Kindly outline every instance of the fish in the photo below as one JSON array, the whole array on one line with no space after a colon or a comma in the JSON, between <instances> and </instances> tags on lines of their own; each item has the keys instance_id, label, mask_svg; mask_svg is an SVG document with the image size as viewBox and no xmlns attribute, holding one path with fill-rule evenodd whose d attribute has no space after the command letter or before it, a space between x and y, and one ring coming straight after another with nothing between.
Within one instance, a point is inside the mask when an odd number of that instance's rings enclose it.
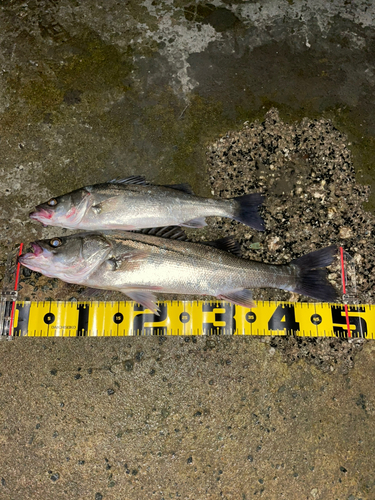
<instances>
[{"instance_id":1,"label":"fish","mask_svg":"<svg viewBox=\"0 0 375 500\"><path fill-rule=\"evenodd\" d=\"M260 231L264 231L264 223L257 209L262 205L264 198L261 193L252 193L229 199L215 199L200 197L195 195L188 184L169 185L163 186L149 184L143 176L132 176L122 180L114 179L110 182L84 187L58 197L52 198L46 202L39 205L28 216L33 220L38 221L45 226L53 226L87 231L114 230L134 230L144 228L164 227L173 225L194 228L200 228L206 225L205 216L220 216L234 219Z\"/></svg>"},{"instance_id":2,"label":"fish","mask_svg":"<svg viewBox=\"0 0 375 500\"><path fill-rule=\"evenodd\" d=\"M276 288L308 296L318 300L334 302L337 298L337 292L327 279L325 267L331 264L337 251L334 245L311 252L283 265L276 265L245 259L222 249L197 243L133 232L85 232L33 242L31 246L32 251L20 256L19 261L22 265L50 277L96 289L120 291L132 300L157 314L158 312L156 293L181 294L200 296L205 295L249 308L254 307L251 288Z\"/></svg>"}]
</instances>

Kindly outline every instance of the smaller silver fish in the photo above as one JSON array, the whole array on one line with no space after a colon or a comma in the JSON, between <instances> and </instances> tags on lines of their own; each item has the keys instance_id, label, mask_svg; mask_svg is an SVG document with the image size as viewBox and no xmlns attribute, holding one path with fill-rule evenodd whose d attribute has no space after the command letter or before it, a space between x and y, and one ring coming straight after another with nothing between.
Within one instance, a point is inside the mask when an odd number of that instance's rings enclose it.
<instances>
[{"instance_id":1,"label":"smaller silver fish","mask_svg":"<svg viewBox=\"0 0 375 500\"><path fill-rule=\"evenodd\" d=\"M336 246L324 248L303 256L285 265L271 265L240 258L230 253L210 246L174 239L167 239L138 233L124 232L120 234L108 233L84 233L46 240L41 240L31 244L34 251L23 255L18 260L26 267L50 277L55 277L67 282L79 284L94 288L120 291L138 303L157 312L155 292L177 294L208 295L250 308L254 305L250 288L276 288L295 292L325 301L334 301L338 295L332 285L327 281L325 267L331 263L336 252Z\"/></svg>"},{"instance_id":2,"label":"smaller silver fish","mask_svg":"<svg viewBox=\"0 0 375 500\"><path fill-rule=\"evenodd\" d=\"M34 212L30 213L30 218L39 221L45 226L55 226L72 229L91 230L129 230L167 226L181 226L197 228L205 227L205 216L220 216L234 219L260 231L264 230L264 223L258 212L258 207L263 203L263 196L258 193L249 194L230 199L212 199L195 196L187 184L165 186L149 185L142 176L133 176L123 180L114 180L107 183L88 186L49 200L35 208Z\"/></svg>"}]
</instances>

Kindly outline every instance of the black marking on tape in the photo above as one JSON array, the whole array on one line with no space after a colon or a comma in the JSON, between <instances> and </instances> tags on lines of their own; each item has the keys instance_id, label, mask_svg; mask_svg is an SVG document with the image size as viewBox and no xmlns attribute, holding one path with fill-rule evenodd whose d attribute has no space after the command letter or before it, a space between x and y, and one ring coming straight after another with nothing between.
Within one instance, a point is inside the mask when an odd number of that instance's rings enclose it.
<instances>
[{"instance_id":1,"label":"black marking on tape","mask_svg":"<svg viewBox=\"0 0 375 500\"><path fill-rule=\"evenodd\" d=\"M281 331L285 329L286 335L291 335L300 330L299 322L296 321L295 316L295 312L294 305L290 304L286 304L282 305L279 305L274 312L268 323L268 331Z\"/></svg>"},{"instance_id":2,"label":"black marking on tape","mask_svg":"<svg viewBox=\"0 0 375 500\"><path fill-rule=\"evenodd\" d=\"M214 318L212 322L203 323L202 327L204 335L217 335L234 334L236 327L236 321L234 317L236 309L235 305L230 303L218 304L220 303L210 303L202 305L202 312L214 312ZM218 322L225 322L224 326L214 324ZM220 311L224 308L224 312Z\"/></svg>"},{"instance_id":3,"label":"black marking on tape","mask_svg":"<svg viewBox=\"0 0 375 500\"><path fill-rule=\"evenodd\" d=\"M356 315L350 314L351 313L357 313L357 314L365 312L365 308L360 306L348 306L349 318L349 325L354 325L354 329L350 328L350 338L366 338L367 334L367 324L366 320ZM348 333L347 322L345 312L345 307L338 305L332 305L331 308L332 321L333 325L333 330L335 335L340 338L348 338Z\"/></svg>"},{"instance_id":4,"label":"black marking on tape","mask_svg":"<svg viewBox=\"0 0 375 500\"><path fill-rule=\"evenodd\" d=\"M245 316L246 321L251 324L255 322L256 320L256 315L253 311L249 311Z\"/></svg>"},{"instance_id":5,"label":"black marking on tape","mask_svg":"<svg viewBox=\"0 0 375 500\"><path fill-rule=\"evenodd\" d=\"M123 314L120 312L119 312L115 314L113 318L114 323L117 325L121 324L123 322L124 318Z\"/></svg>"},{"instance_id":6,"label":"black marking on tape","mask_svg":"<svg viewBox=\"0 0 375 500\"><path fill-rule=\"evenodd\" d=\"M79 312L78 319L78 323L76 335L79 336L87 336L88 334L89 315L90 307L88 304L78 304L77 308Z\"/></svg>"},{"instance_id":7,"label":"black marking on tape","mask_svg":"<svg viewBox=\"0 0 375 500\"><path fill-rule=\"evenodd\" d=\"M138 314L134 317L133 322L133 335L167 335L167 326L162 326L155 325L144 327L145 323L159 323L163 321L167 318L168 308L167 304L159 304L159 317L155 314L151 313ZM144 307L138 304L134 304L134 311L143 311L146 309Z\"/></svg>"},{"instance_id":8,"label":"black marking on tape","mask_svg":"<svg viewBox=\"0 0 375 500\"><path fill-rule=\"evenodd\" d=\"M322 316L316 313L312 315L310 319L311 323L316 326L320 324L321 324L322 320Z\"/></svg>"},{"instance_id":9,"label":"black marking on tape","mask_svg":"<svg viewBox=\"0 0 375 500\"><path fill-rule=\"evenodd\" d=\"M49 312L50 313L45 314L43 320L45 324L50 325L55 321L55 316L54 314Z\"/></svg>"},{"instance_id":10,"label":"black marking on tape","mask_svg":"<svg viewBox=\"0 0 375 500\"><path fill-rule=\"evenodd\" d=\"M181 323L185 324L189 322L191 318L189 313L185 312L182 312L179 317L179 319L181 322Z\"/></svg>"}]
</instances>

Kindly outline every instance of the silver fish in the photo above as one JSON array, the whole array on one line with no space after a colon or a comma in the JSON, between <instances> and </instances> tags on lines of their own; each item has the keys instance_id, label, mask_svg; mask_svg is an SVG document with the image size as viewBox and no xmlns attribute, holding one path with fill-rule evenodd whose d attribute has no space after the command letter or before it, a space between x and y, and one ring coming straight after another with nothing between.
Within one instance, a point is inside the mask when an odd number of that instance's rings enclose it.
<instances>
[{"instance_id":1,"label":"silver fish","mask_svg":"<svg viewBox=\"0 0 375 500\"><path fill-rule=\"evenodd\" d=\"M259 192L230 199L212 199L195 196L187 184L164 186L149 185L141 176L133 176L123 180L114 180L108 183L94 185L85 187L52 199L36 207L34 212L30 213L30 218L39 221L45 226L49 225L73 229L77 229L94 231L99 230L127 230L174 225L197 228L205 227L205 216L220 216L234 219L258 230L264 230L264 224L258 212L258 207L263 203L263 197Z\"/></svg>"},{"instance_id":2,"label":"silver fish","mask_svg":"<svg viewBox=\"0 0 375 500\"><path fill-rule=\"evenodd\" d=\"M222 250L196 243L162 238L138 233L124 232L119 234L107 233L85 233L38 241L31 244L33 251L22 255L19 260L26 267L50 277L59 278L64 281L83 285L93 288L121 291L136 302L153 311L157 311L155 292L177 294L208 295L250 308L254 305L250 288L258 288L271 287L299 293L324 301L334 301L337 297L335 289L326 279L325 267L331 263L336 252L336 246L324 248L303 256L286 265L272 265L244 259Z\"/></svg>"}]
</instances>

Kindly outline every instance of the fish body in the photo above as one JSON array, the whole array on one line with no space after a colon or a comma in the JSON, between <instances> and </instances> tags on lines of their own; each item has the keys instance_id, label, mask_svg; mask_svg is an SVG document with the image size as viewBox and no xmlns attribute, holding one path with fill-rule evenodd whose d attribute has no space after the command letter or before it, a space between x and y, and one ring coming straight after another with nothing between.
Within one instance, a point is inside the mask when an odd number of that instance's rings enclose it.
<instances>
[{"instance_id":1,"label":"fish body","mask_svg":"<svg viewBox=\"0 0 375 500\"><path fill-rule=\"evenodd\" d=\"M286 265L273 265L244 259L219 249L195 243L161 238L144 234L125 232L120 234L106 233L85 233L49 240L41 240L32 244L33 252L20 256L20 262L25 266L48 276L59 278L65 281L100 289L121 291L133 300L154 311L157 311L155 293L208 295L247 307L253 307L251 288L275 288L297 292L322 300L335 300L337 291L326 281L324 267L330 264L336 251L336 247L329 247L306 255Z\"/></svg>"},{"instance_id":2,"label":"fish body","mask_svg":"<svg viewBox=\"0 0 375 500\"><path fill-rule=\"evenodd\" d=\"M46 226L50 225L67 228L93 231L98 230L131 230L145 228L176 225L196 228L205 226L205 216L219 216L232 218L240 221L258 230L264 230L264 224L258 213L258 207L262 204L263 196L258 193L254 193L231 199L212 199L195 196L187 185L163 186L150 185L142 177L134 176L127 179L85 187L72 192L50 200L36 207L35 211L30 214L31 218L40 222Z\"/></svg>"}]
</instances>

